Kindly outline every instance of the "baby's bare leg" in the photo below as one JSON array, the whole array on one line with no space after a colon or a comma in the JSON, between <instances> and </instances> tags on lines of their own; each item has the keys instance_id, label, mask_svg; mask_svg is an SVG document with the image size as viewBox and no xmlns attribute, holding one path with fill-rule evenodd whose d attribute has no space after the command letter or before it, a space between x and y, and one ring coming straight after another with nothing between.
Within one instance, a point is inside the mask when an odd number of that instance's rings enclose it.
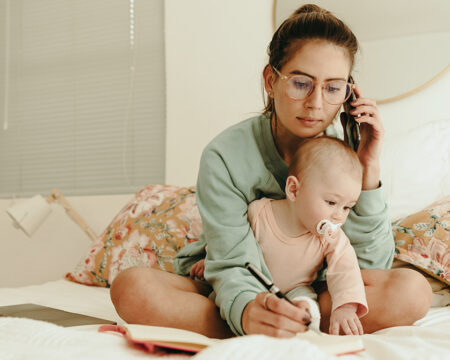
<instances>
[{"instance_id":1,"label":"baby's bare leg","mask_svg":"<svg viewBox=\"0 0 450 360\"><path fill-rule=\"evenodd\" d=\"M206 297L212 288L189 278L155 269L136 267L121 272L114 281L111 287L111 299L120 317L129 323L174 327L197 332L210 337L223 338L234 336L225 321L220 318L218 307Z\"/></svg>"},{"instance_id":2,"label":"baby's bare leg","mask_svg":"<svg viewBox=\"0 0 450 360\"><path fill-rule=\"evenodd\" d=\"M369 308L369 313L360 319L365 333L371 333L381 329L396 326L402 326L411 325L425 315L429 309L432 299L432 293L430 285L424 277L419 272L408 269L402 269L380 270L370 269L372 270L361 270L362 277L365 285L366 295ZM319 303L322 317L321 322L321 331L328 332L329 327L329 321L331 309L331 298L329 293L325 288L320 289L316 288L319 294Z\"/></svg>"}]
</instances>

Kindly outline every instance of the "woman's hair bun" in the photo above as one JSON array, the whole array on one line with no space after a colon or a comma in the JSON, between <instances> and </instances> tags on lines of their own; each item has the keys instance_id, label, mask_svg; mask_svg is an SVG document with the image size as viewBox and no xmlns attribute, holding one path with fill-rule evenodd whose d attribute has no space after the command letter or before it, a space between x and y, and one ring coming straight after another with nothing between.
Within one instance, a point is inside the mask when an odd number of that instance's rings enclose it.
<instances>
[{"instance_id":1,"label":"woman's hair bun","mask_svg":"<svg viewBox=\"0 0 450 360\"><path fill-rule=\"evenodd\" d=\"M296 10L292 15L296 16L297 15L301 14L314 13L320 13L325 14L323 13L328 13L328 11L322 8L317 5L313 4L305 4Z\"/></svg>"}]
</instances>

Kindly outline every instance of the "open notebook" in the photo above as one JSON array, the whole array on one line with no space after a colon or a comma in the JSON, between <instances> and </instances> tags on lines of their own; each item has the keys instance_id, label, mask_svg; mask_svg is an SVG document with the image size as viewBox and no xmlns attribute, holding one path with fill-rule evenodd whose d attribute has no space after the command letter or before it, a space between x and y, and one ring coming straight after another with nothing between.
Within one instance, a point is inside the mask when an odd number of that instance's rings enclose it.
<instances>
[{"instance_id":1,"label":"open notebook","mask_svg":"<svg viewBox=\"0 0 450 360\"><path fill-rule=\"evenodd\" d=\"M153 352L159 349L170 349L196 353L207 347L216 344L222 340L209 338L203 335L194 332L172 328L131 324L124 325L102 325L98 330L102 332L112 331L122 333L131 343L143 345L148 352ZM321 334L311 331L307 331L309 332L297 334L298 337L311 343L317 346L325 352L331 355L339 356L359 352L365 350L360 336L335 336L322 333Z\"/></svg>"}]
</instances>

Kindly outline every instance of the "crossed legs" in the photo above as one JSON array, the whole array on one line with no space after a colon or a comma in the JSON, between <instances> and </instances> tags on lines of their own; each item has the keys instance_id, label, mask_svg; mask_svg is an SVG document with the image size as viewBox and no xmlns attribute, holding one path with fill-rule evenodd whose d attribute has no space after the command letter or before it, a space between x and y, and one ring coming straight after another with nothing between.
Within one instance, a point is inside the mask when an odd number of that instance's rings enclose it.
<instances>
[{"instance_id":1,"label":"crossed legs","mask_svg":"<svg viewBox=\"0 0 450 360\"><path fill-rule=\"evenodd\" d=\"M221 319L218 308L207 296L211 290L209 286L185 277L159 270L140 267L128 269L120 273L112 284L110 291L112 301L120 317L129 323L163 326L185 329L200 333L210 337L219 338L225 338L234 336L225 321Z\"/></svg>"},{"instance_id":2,"label":"crossed legs","mask_svg":"<svg viewBox=\"0 0 450 360\"><path fill-rule=\"evenodd\" d=\"M119 315L126 321L130 323L154 325L180 328L200 333L210 337L221 338L234 336L225 321L221 319L218 308L207 297L212 288L189 278L154 269L142 268L131 268L120 273L111 286L111 299ZM370 312L360 320L366 334L385 328L394 326L411 325L426 314L431 304L432 298L431 288L426 279L418 272L408 269L395 269L391 270L361 270ZM319 294L319 302L321 313L321 330L328 332L331 307L331 299L326 287L316 288Z\"/></svg>"}]
</instances>

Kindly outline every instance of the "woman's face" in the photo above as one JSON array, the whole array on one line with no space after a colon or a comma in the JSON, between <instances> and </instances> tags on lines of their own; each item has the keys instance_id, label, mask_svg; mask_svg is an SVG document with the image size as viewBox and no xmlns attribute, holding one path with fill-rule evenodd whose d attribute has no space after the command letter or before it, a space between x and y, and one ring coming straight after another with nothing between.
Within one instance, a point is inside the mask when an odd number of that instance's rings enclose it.
<instances>
[{"instance_id":1,"label":"woman's face","mask_svg":"<svg viewBox=\"0 0 450 360\"><path fill-rule=\"evenodd\" d=\"M266 72L266 90L274 99L277 118L278 131L279 135L288 133L296 137L307 138L316 136L325 130L335 117L341 105L331 105L324 100L321 87L325 81L332 79L348 79L351 65L349 57L345 49L325 41L319 40L310 40L305 43L294 55L289 62L284 65L282 69L278 69L282 74L288 76L299 74L310 76L315 84L313 92L306 98L301 100L292 99L286 93L287 81L279 77L272 71Z\"/></svg>"}]
</instances>

